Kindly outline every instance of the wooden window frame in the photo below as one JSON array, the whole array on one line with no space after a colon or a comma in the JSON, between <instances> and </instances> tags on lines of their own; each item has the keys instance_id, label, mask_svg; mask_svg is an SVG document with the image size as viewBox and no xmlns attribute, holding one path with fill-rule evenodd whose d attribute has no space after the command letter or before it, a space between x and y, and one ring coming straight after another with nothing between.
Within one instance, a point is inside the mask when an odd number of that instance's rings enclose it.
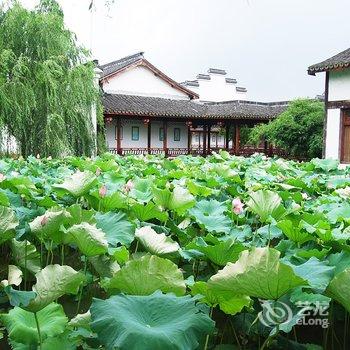
<instances>
[{"instance_id":1,"label":"wooden window frame","mask_svg":"<svg viewBox=\"0 0 350 350\"><path fill-rule=\"evenodd\" d=\"M345 131L345 126L350 126L350 109L348 108L344 108L340 110L340 123L339 142L339 158L341 163L345 163L344 159L345 147L344 143ZM346 117L348 117L348 121L347 122ZM346 162L347 165L350 162Z\"/></svg>"},{"instance_id":2,"label":"wooden window frame","mask_svg":"<svg viewBox=\"0 0 350 350\"><path fill-rule=\"evenodd\" d=\"M115 128L115 140L119 139L118 138L117 135L118 137L118 125L116 125ZM120 140L123 140L123 126L120 126Z\"/></svg>"},{"instance_id":3,"label":"wooden window frame","mask_svg":"<svg viewBox=\"0 0 350 350\"><path fill-rule=\"evenodd\" d=\"M177 142L181 141L181 129L179 128L174 128L174 141ZM178 136L177 134L178 131Z\"/></svg>"},{"instance_id":4,"label":"wooden window frame","mask_svg":"<svg viewBox=\"0 0 350 350\"><path fill-rule=\"evenodd\" d=\"M134 141L139 141L140 137L140 135L139 126L132 126L131 129L131 140ZM137 130L137 138L134 138L134 130Z\"/></svg>"}]
</instances>

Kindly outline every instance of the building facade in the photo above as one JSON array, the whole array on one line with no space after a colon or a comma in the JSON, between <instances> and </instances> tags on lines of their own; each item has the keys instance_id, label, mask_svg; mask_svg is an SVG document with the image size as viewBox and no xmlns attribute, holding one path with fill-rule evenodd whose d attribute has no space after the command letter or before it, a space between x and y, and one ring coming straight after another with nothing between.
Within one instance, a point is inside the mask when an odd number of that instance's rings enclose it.
<instances>
[{"instance_id":1,"label":"building facade","mask_svg":"<svg viewBox=\"0 0 350 350\"><path fill-rule=\"evenodd\" d=\"M144 58L143 53L138 53L98 67L101 69L100 86L103 91L103 101L107 144L110 151L119 154L163 154L167 156L175 156L183 154L194 154L205 155L220 149L225 149L232 153L239 154L250 154L257 151L271 153L271 148L266 143L259 148L243 148L240 144L240 129L243 125L253 126L258 123L265 123L274 118L286 108L287 103L261 103L242 100L240 96L246 95L246 88L235 87L236 81L231 78L226 78L226 72L218 69L209 69L207 78L202 79L213 83L212 88L201 89L201 79L197 79L199 85L198 89L190 89L191 85L187 83L179 84L154 66ZM222 86L221 97L217 95L215 86Z\"/></svg>"},{"instance_id":2,"label":"building facade","mask_svg":"<svg viewBox=\"0 0 350 350\"><path fill-rule=\"evenodd\" d=\"M311 76L317 73L325 72L325 107L324 148L324 157L336 159L343 163L350 163L350 48L326 60L308 67L308 72Z\"/></svg>"}]
</instances>

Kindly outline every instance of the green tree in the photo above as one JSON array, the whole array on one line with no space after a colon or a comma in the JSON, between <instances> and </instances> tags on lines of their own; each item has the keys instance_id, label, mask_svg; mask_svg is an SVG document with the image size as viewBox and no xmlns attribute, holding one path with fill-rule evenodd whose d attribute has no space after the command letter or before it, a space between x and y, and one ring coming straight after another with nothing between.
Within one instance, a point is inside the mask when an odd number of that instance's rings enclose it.
<instances>
[{"instance_id":1,"label":"green tree","mask_svg":"<svg viewBox=\"0 0 350 350\"><path fill-rule=\"evenodd\" d=\"M98 91L94 85L94 63L88 63L89 53L77 44L75 35L65 28L63 13L56 0L41 0L38 6L33 10L27 10L16 1L12 1L11 5L6 10L0 8L0 125L17 139L22 156L39 153L44 156L61 156L66 154L87 155L91 154L94 145L95 135L93 135L90 114L93 106L100 103ZM100 111L99 118L103 116Z\"/></svg>"},{"instance_id":2,"label":"green tree","mask_svg":"<svg viewBox=\"0 0 350 350\"><path fill-rule=\"evenodd\" d=\"M308 158L321 157L322 153L323 139L324 104L318 100L302 99L298 99L291 102L286 110L275 119L268 124L261 124L253 128L250 137L250 142L254 144L259 144L264 139L278 147L288 152L293 156L299 156Z\"/></svg>"}]
</instances>

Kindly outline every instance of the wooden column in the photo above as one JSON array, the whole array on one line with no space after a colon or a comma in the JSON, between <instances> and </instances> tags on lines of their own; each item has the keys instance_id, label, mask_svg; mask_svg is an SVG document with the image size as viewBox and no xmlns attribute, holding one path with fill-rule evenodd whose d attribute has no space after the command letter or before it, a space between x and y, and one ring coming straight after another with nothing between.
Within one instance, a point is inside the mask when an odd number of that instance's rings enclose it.
<instances>
[{"instance_id":1,"label":"wooden column","mask_svg":"<svg viewBox=\"0 0 350 350\"><path fill-rule=\"evenodd\" d=\"M207 150L207 125L203 125L203 154L205 157Z\"/></svg>"},{"instance_id":2,"label":"wooden column","mask_svg":"<svg viewBox=\"0 0 350 350\"><path fill-rule=\"evenodd\" d=\"M117 136L116 134L117 138L117 154L121 154L122 153L121 144L121 118L119 117L117 117Z\"/></svg>"},{"instance_id":3,"label":"wooden column","mask_svg":"<svg viewBox=\"0 0 350 350\"><path fill-rule=\"evenodd\" d=\"M225 133L225 147L227 151L229 151L229 147L230 135L230 124L228 123L226 124Z\"/></svg>"},{"instance_id":4,"label":"wooden column","mask_svg":"<svg viewBox=\"0 0 350 350\"><path fill-rule=\"evenodd\" d=\"M207 135L208 139L208 148L207 153L209 154L212 152L210 151L211 145L211 126L209 123L208 128L208 137Z\"/></svg>"},{"instance_id":5,"label":"wooden column","mask_svg":"<svg viewBox=\"0 0 350 350\"><path fill-rule=\"evenodd\" d=\"M150 153L151 147L151 122L152 121L148 120L147 127L147 145L148 153Z\"/></svg>"},{"instance_id":6,"label":"wooden column","mask_svg":"<svg viewBox=\"0 0 350 350\"><path fill-rule=\"evenodd\" d=\"M235 154L237 155L239 151L240 147L240 124L236 123L235 126Z\"/></svg>"},{"instance_id":7,"label":"wooden column","mask_svg":"<svg viewBox=\"0 0 350 350\"><path fill-rule=\"evenodd\" d=\"M167 120L164 120L163 123L163 150L166 157L168 155L168 151L167 136L168 132L167 127Z\"/></svg>"},{"instance_id":8,"label":"wooden column","mask_svg":"<svg viewBox=\"0 0 350 350\"><path fill-rule=\"evenodd\" d=\"M187 122L186 125L187 123L188 131L188 135L187 154L190 154L191 153L192 137L191 129L192 125L192 122Z\"/></svg>"}]
</instances>

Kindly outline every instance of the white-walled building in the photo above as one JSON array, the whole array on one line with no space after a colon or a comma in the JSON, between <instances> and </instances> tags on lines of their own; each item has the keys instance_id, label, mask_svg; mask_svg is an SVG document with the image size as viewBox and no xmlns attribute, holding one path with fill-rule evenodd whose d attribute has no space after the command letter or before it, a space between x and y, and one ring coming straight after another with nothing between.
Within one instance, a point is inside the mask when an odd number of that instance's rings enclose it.
<instances>
[{"instance_id":1,"label":"white-walled building","mask_svg":"<svg viewBox=\"0 0 350 350\"><path fill-rule=\"evenodd\" d=\"M209 69L208 78L197 79L210 82L199 90L192 86L177 83L146 60L142 52L99 66L102 72L100 80L100 85L103 91L103 101L107 144L110 151L119 154L143 154L147 153L174 156L182 154L207 154L214 150L225 149L236 154L250 154L256 151L268 151L267 145L261 149L244 149L240 144L240 126L245 125L253 126L258 123L265 123L279 114L286 108L286 103L261 103L241 100L247 90L243 88L237 88L235 79L226 78L226 72L216 69Z\"/></svg>"},{"instance_id":2,"label":"white-walled building","mask_svg":"<svg viewBox=\"0 0 350 350\"><path fill-rule=\"evenodd\" d=\"M324 133L324 157L336 159L343 163L350 163L350 48L328 59L317 64L313 65L308 68L308 73L311 75L321 72L325 72L325 107L326 109Z\"/></svg>"}]
</instances>

